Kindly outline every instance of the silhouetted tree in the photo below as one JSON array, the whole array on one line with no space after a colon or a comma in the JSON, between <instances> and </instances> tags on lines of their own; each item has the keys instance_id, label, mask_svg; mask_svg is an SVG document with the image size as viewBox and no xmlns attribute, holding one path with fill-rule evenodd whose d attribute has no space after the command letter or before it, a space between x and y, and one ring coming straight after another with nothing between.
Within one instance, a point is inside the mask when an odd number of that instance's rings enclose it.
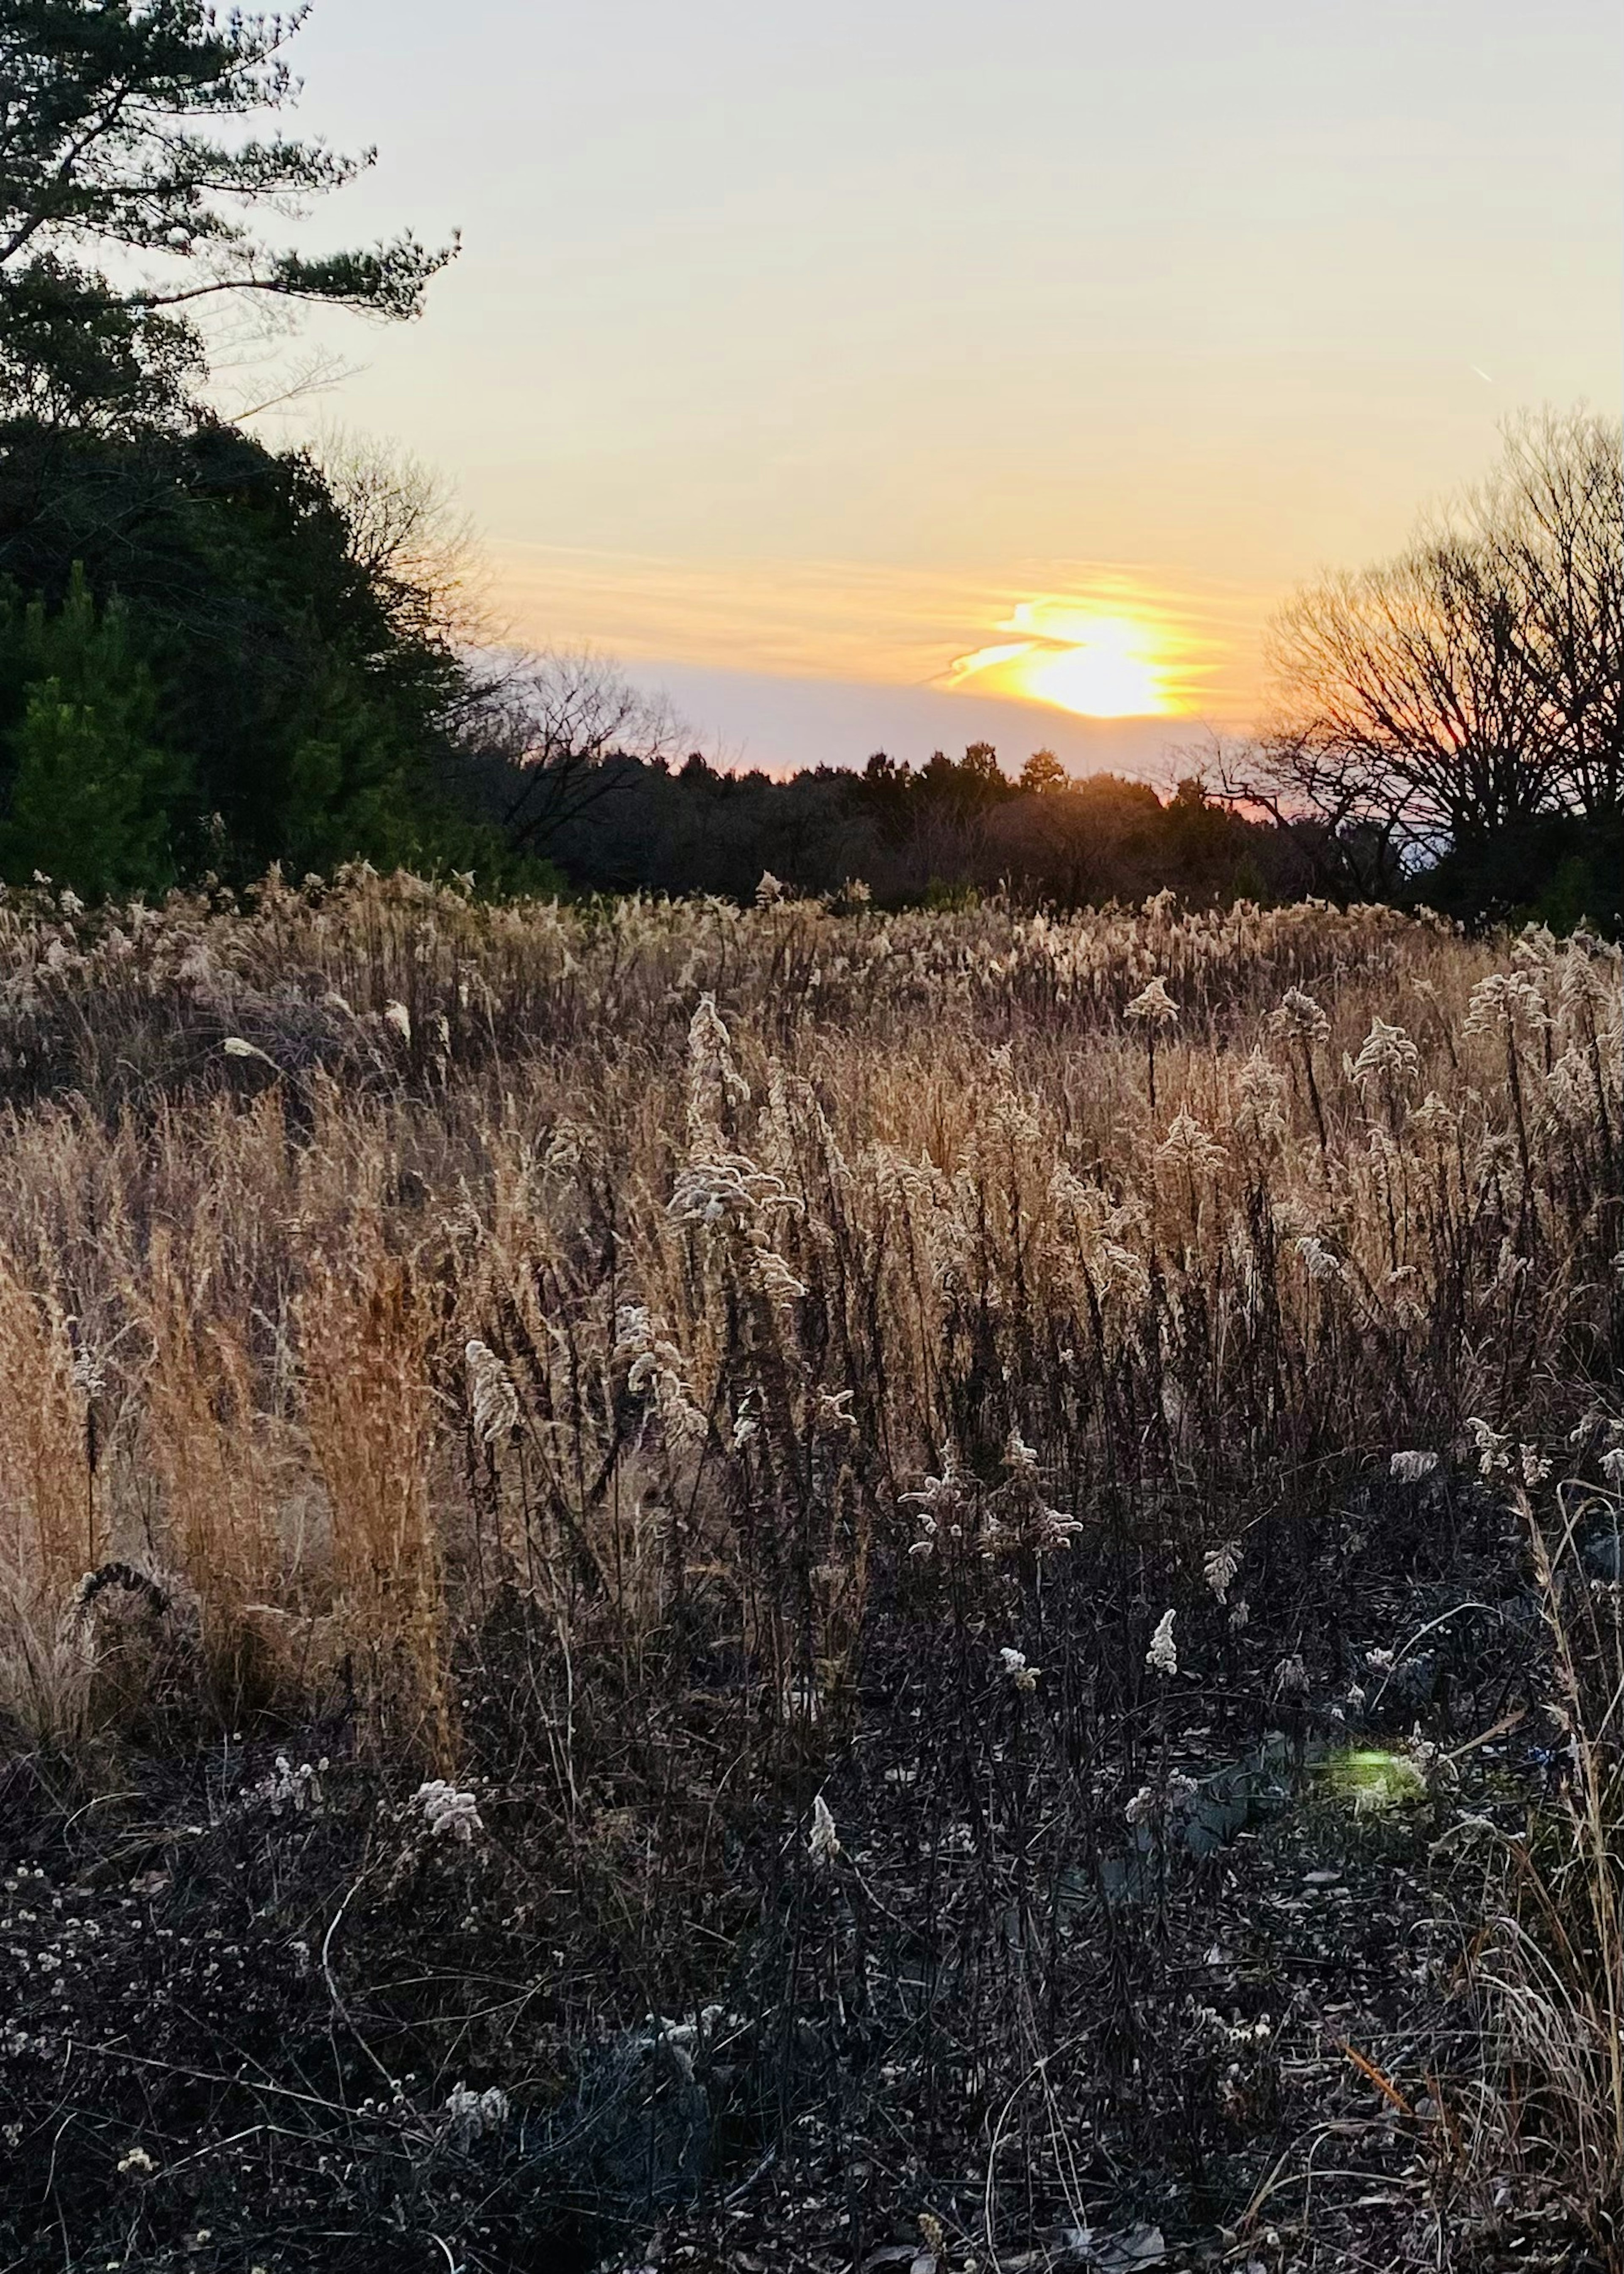
<instances>
[{"instance_id":1,"label":"silhouetted tree","mask_svg":"<svg viewBox=\"0 0 1624 2274\"><path fill-rule=\"evenodd\" d=\"M1329 578L1297 597L1275 621L1270 646L1282 699L1280 724L1257 748L1222 767L1224 787L1301 832L1304 847L1344 892L1389 891L1397 878L1425 869L1441 897L1465 910L1538 903L1553 863L1605 873L1624 854L1624 448L1618 423L1582 412L1515 421L1497 473L1393 563Z\"/></svg>"},{"instance_id":2,"label":"silhouetted tree","mask_svg":"<svg viewBox=\"0 0 1624 2274\"><path fill-rule=\"evenodd\" d=\"M339 305L397 319L417 313L425 284L455 249L428 250L409 235L374 247L312 257L264 243L243 216L256 207L281 213L347 183L372 162L274 133L265 139L230 131L241 118L283 110L297 93L283 50L306 17L221 16L204 0L7 0L0 13L0 396L11 414L121 432L189 414L188 389L204 368L203 344L187 311L207 299L239 292ZM104 249L134 275L117 283L88 257Z\"/></svg>"},{"instance_id":3,"label":"silhouetted tree","mask_svg":"<svg viewBox=\"0 0 1624 2274\"><path fill-rule=\"evenodd\" d=\"M1066 790L1070 786L1070 778L1056 755L1050 749L1044 748L1034 752L1025 764L1019 779L1019 787L1023 793L1043 794Z\"/></svg>"},{"instance_id":4,"label":"silhouetted tree","mask_svg":"<svg viewBox=\"0 0 1624 2274\"><path fill-rule=\"evenodd\" d=\"M259 211L283 216L371 164L244 122L285 108L296 92L283 51L304 19L218 14L202 0L0 0L0 869L25 878L36 865L87 893L163 884L204 864L241 877L279 858L302 868L350 857L499 865L511 851L460 804L459 752L477 688L458 651L459 620L426 477L351 451L329 478L309 452L271 452L195 402L207 357L192 313L204 301L244 293L409 318L452 248L430 252L408 236L368 250L312 257L264 242L252 225Z\"/></svg>"},{"instance_id":5,"label":"silhouetted tree","mask_svg":"<svg viewBox=\"0 0 1624 2274\"><path fill-rule=\"evenodd\" d=\"M684 732L665 703L641 692L607 660L588 651L560 651L501 665L488 681L465 738L487 787L486 807L513 847L528 855L546 854L560 832L604 800L613 801L629 779L615 761L629 758L669 763ZM703 756L694 753L682 772L708 772Z\"/></svg>"},{"instance_id":6,"label":"silhouetted tree","mask_svg":"<svg viewBox=\"0 0 1624 2274\"><path fill-rule=\"evenodd\" d=\"M1517 636L1541 703L1544 724L1556 751L1558 802L1596 821L1624 810L1624 457L1619 422L1580 411L1563 416L1549 411L1510 422L1502 466L1471 501L1473 525L1481 544L1500 565L1502 579L1517 595Z\"/></svg>"}]
</instances>

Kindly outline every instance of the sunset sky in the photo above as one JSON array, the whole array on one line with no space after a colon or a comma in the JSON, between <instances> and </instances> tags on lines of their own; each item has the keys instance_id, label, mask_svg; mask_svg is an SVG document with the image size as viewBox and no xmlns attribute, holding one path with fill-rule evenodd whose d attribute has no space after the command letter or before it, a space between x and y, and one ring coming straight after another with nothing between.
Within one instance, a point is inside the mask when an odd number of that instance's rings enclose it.
<instances>
[{"instance_id":1,"label":"sunset sky","mask_svg":"<svg viewBox=\"0 0 1624 2274\"><path fill-rule=\"evenodd\" d=\"M297 43L304 128L381 149L376 171L326 207L304 240L462 228L465 249L418 325L391 333L324 317L313 336L364 368L298 415L393 438L447 473L484 535L501 612L531 642L593 642L671 694L698 732L735 763L856 762L880 743L906 757L987 734L1010 763L1046 742L1073 764L1153 765L1162 745L1255 713L1261 622L1296 581L1395 547L1422 505L1485 469L1501 418L1521 404L1618 402L1624 258L1623 19L1614 0L1200 0L1133 9L1092 0L829 0L795 10L770 0L598 0L568 8L516 0L323 0Z\"/></svg>"}]
</instances>

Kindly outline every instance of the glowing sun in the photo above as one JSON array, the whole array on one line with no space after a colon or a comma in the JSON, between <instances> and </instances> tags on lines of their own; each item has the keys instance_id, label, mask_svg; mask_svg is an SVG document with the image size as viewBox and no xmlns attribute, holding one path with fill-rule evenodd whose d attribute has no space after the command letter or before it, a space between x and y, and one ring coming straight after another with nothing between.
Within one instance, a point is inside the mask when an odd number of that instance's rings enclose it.
<instances>
[{"instance_id":1,"label":"glowing sun","mask_svg":"<svg viewBox=\"0 0 1624 2274\"><path fill-rule=\"evenodd\" d=\"M976 650L956 659L948 674L949 686L960 687L974 680L988 691L1045 703L1084 717L1105 719L1168 715L1178 707L1172 682L1175 666L1162 629L1154 623L1072 603L1037 600L1020 603L1001 629L1020 636Z\"/></svg>"}]
</instances>

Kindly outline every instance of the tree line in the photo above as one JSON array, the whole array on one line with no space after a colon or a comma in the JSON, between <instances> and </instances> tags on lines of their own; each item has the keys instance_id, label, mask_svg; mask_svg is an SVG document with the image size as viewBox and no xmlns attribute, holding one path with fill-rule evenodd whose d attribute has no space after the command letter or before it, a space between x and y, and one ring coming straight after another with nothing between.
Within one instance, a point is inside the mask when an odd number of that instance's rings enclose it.
<instances>
[{"instance_id":1,"label":"tree line","mask_svg":"<svg viewBox=\"0 0 1624 2274\"><path fill-rule=\"evenodd\" d=\"M938 751L920 768L877 752L861 771L823 764L778 779L760 772L722 772L695 752L681 762L618 755L593 771L602 794L552 831L547 840L561 869L583 890L705 892L748 899L764 874L799 894L849 897L854 888L887 904L932 903L1002 888L1035 902L1064 907L1141 899L1167 886L1195 902L1296 899L1312 888L1312 870L1296 840L1270 822L1237 814L1191 776L1165 799L1147 784L1106 772L1071 781L1046 750L1034 754L1058 779L1034 787L1033 760L1012 779L984 742L955 760Z\"/></svg>"},{"instance_id":2,"label":"tree line","mask_svg":"<svg viewBox=\"0 0 1624 2274\"><path fill-rule=\"evenodd\" d=\"M479 635L432 481L375 450L273 449L211 403L207 312L218 305L337 305L382 321L410 321L455 250L413 238L309 256L263 240L254 216L309 204L369 164L280 131L296 92L286 54L304 17L217 17L203 0L0 0L0 880L49 876L89 897L147 892L207 874L245 882L277 861L297 873L351 858L473 871L486 888L752 892L764 870L799 890L917 899L1002 885L1058 905L1137 896L1168 885L1192 899L1425 896L1467 915L1525 909L1619 925L1623 857L1624 521L1619 425L1583 412L1521 421L1495 475L1387 565L1324 580L1286 608L1274 629L1274 719L1259 736L1196 753L1170 796L1108 774L1073 783L1047 750L1010 775L985 743L917 766L876 753L860 772L823 765L785 781L721 772L691 749L666 711L590 656L517 657Z\"/></svg>"}]
</instances>

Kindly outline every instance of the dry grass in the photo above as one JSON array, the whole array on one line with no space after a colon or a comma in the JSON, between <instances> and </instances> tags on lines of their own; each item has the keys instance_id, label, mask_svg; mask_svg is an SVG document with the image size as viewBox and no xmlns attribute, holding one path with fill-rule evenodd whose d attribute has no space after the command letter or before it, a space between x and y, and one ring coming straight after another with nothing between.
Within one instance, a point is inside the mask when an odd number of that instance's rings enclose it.
<instances>
[{"instance_id":1,"label":"dry grass","mask_svg":"<svg viewBox=\"0 0 1624 2274\"><path fill-rule=\"evenodd\" d=\"M139 1717L139 1686L109 1674L102 1607L75 1610L79 1573L122 1558L194 1609L187 1711L230 1729L253 1711L346 1713L379 1757L453 1766L481 1639L519 1608L545 1774L561 1834L652 1922L669 1872L716 1871L735 1806L779 1811L856 1724L869 1655L928 1651L969 1721L973 1667L1024 1651L1065 1758L1098 1760L1109 1736L1138 1782L1156 1681L1145 1652L1169 1604L1182 1651L1227 1681L1244 1620L1274 1620L1314 1660L1340 1618L1329 1512L1391 1539L1394 1562L1442 1548L1425 1527L1472 1522L1473 1490L1430 1502L1389 1474L1395 1452L1433 1455L1439 1479L1473 1477L1486 1440L1593 1462L1620 1411L1620 957L1594 940L1485 939L1376 909L1180 914L1169 901L1056 923L990 907L951 915L836 915L813 904L485 907L457 892L362 873L297 893L272 881L250 911L198 900L86 917L41 894L0 910L0 1076L9 1099L0 1180L0 1655L5 1709L37 1743ZM1581 2148L1597 2188L1618 2180L1616 2032L1613 2066L1590 2059L1598 2110ZM684 1838L628 1863L643 1808L683 1815ZM1039 1992L1010 1991L1035 2059ZM1221 1603L1202 1570L1229 1546L1236 1571Z\"/></svg>"}]
</instances>

